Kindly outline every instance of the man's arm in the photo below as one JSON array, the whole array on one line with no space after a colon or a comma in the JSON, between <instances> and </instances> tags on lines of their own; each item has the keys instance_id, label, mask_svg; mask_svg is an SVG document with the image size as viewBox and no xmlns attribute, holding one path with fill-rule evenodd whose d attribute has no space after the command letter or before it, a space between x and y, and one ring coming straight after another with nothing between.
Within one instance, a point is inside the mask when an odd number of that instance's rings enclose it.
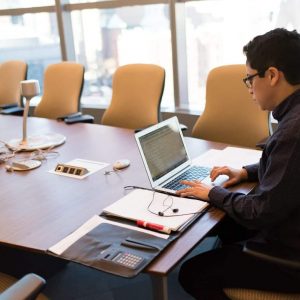
<instances>
[{"instance_id":1,"label":"man's arm","mask_svg":"<svg viewBox=\"0 0 300 300\"><path fill-rule=\"evenodd\" d=\"M247 172L248 178L247 176L247 181L258 181L258 175L259 163L254 164L248 165L243 167Z\"/></svg>"}]
</instances>

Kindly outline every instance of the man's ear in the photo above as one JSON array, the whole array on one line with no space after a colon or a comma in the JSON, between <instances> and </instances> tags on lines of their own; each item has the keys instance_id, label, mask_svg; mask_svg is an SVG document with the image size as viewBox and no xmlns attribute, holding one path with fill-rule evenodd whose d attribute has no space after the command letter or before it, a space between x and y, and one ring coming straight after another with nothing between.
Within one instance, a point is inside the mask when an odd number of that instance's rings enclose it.
<instances>
[{"instance_id":1,"label":"man's ear","mask_svg":"<svg viewBox=\"0 0 300 300\"><path fill-rule=\"evenodd\" d=\"M270 81L271 86L275 86L278 82L278 79L279 81L281 75L279 70L278 69L274 67L270 67L268 70L268 75L267 73L268 78Z\"/></svg>"}]
</instances>

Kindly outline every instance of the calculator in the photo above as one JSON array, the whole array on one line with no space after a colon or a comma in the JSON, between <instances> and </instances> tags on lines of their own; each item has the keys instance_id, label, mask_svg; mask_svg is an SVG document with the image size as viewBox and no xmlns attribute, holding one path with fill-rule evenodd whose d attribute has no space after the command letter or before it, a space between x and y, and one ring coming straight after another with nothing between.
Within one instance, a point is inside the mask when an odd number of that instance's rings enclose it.
<instances>
[{"instance_id":1,"label":"calculator","mask_svg":"<svg viewBox=\"0 0 300 300\"><path fill-rule=\"evenodd\" d=\"M139 268L144 261L144 258L138 255L131 253L114 249L108 249L110 250L106 250L101 253L100 258L109 261L127 268L133 269L134 270Z\"/></svg>"},{"instance_id":2,"label":"calculator","mask_svg":"<svg viewBox=\"0 0 300 300\"><path fill-rule=\"evenodd\" d=\"M125 252L120 252L111 260L114 262L118 264L122 265L131 269L136 269L140 266L144 259L140 256L131 253Z\"/></svg>"}]
</instances>

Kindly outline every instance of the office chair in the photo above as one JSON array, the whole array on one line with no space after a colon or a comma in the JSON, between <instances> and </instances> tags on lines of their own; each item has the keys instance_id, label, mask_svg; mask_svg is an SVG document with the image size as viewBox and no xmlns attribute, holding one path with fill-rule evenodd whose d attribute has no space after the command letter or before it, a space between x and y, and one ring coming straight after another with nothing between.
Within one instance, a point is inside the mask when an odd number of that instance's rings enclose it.
<instances>
[{"instance_id":1,"label":"office chair","mask_svg":"<svg viewBox=\"0 0 300 300\"><path fill-rule=\"evenodd\" d=\"M2 114L12 114L21 115L24 111L18 107L22 105L20 91L20 81L25 80L27 75L27 65L24 61L16 60L12 60L4 62L0 65L0 109Z\"/></svg>"},{"instance_id":2,"label":"office chair","mask_svg":"<svg viewBox=\"0 0 300 300\"><path fill-rule=\"evenodd\" d=\"M284 248L283 246L270 248L264 244L258 242L248 241L245 245L243 251L260 259L282 266L295 269L300 270L300 257L299 253L294 253L291 255L290 249ZM236 288L225 288L224 293L232 300L300 300L300 293L289 293L266 291L248 289Z\"/></svg>"},{"instance_id":3,"label":"office chair","mask_svg":"<svg viewBox=\"0 0 300 300\"><path fill-rule=\"evenodd\" d=\"M31 300L35 299L40 300L45 300L47 299L44 295L40 294L41 291L45 285L45 280L39 276L33 273L25 275L25 276L18 280L13 277L8 275L4 273L0 273L0 300Z\"/></svg>"},{"instance_id":4,"label":"office chair","mask_svg":"<svg viewBox=\"0 0 300 300\"><path fill-rule=\"evenodd\" d=\"M164 90L165 76L165 70L159 66L151 64L130 64L119 67L113 76L112 91L113 92L111 102L104 114L102 118L102 124L106 125L133 129L137 130L158 123L160 120L160 106L162 95Z\"/></svg>"},{"instance_id":5,"label":"office chair","mask_svg":"<svg viewBox=\"0 0 300 300\"><path fill-rule=\"evenodd\" d=\"M84 82L84 66L80 64L71 62L61 62L56 64L52 64L47 67L44 74L44 91L40 102L35 109L33 115L37 117L42 117L46 118L63 120L69 124L79 122L93 123L94 117L87 115L82 115L80 112L80 99Z\"/></svg>"},{"instance_id":6,"label":"office chair","mask_svg":"<svg viewBox=\"0 0 300 300\"><path fill-rule=\"evenodd\" d=\"M192 136L198 138L240 146L255 148L257 143L270 136L269 117L269 113L265 111L261 111L259 107L253 100L242 80L245 75L245 65L226 65L212 69L209 73L206 85L206 101L204 113L198 119L195 124L192 131Z\"/></svg>"}]
</instances>

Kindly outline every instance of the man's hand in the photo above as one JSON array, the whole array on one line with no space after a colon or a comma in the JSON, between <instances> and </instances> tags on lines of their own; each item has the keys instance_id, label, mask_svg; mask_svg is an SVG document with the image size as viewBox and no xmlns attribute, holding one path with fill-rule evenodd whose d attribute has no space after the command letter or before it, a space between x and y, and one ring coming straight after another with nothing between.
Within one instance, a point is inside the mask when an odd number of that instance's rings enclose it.
<instances>
[{"instance_id":1,"label":"man's hand","mask_svg":"<svg viewBox=\"0 0 300 300\"><path fill-rule=\"evenodd\" d=\"M192 196L200 199L208 201L209 199L208 195L210 190L212 189L212 186L204 184L199 181L188 181L184 180L179 183L189 186L187 188L180 190L177 191L176 194L181 196L182 197Z\"/></svg>"},{"instance_id":2,"label":"man's hand","mask_svg":"<svg viewBox=\"0 0 300 300\"><path fill-rule=\"evenodd\" d=\"M221 167L214 167L211 172L210 177L213 183L219 175L227 175L229 178L223 185L224 188L231 186L243 181L247 181L248 175L246 169L236 169L225 166ZM203 183L199 181L188 181L184 180L180 183L189 187L177 191L176 194L182 197L188 197L192 196L204 200L209 201L208 195L213 186L208 185Z\"/></svg>"},{"instance_id":3,"label":"man's hand","mask_svg":"<svg viewBox=\"0 0 300 300\"><path fill-rule=\"evenodd\" d=\"M225 166L221 167L214 167L211 172L210 175L211 180L213 183L215 179L220 175L227 175L229 178L223 185L224 188L234 185L240 182L245 181L247 180L248 176L246 169L236 169Z\"/></svg>"}]
</instances>

